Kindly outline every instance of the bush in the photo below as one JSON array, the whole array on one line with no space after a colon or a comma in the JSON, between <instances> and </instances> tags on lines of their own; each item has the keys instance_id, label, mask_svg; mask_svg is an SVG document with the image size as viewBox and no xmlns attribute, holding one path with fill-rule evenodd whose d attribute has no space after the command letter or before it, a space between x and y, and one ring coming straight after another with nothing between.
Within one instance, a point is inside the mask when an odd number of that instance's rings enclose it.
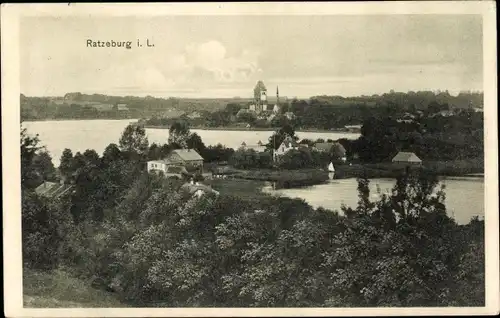
<instances>
[{"instance_id":1,"label":"bush","mask_svg":"<svg viewBox=\"0 0 500 318\"><path fill-rule=\"evenodd\" d=\"M57 203L50 202L46 199L37 195L29 190L22 191L22 229L23 259L24 263L33 268L40 269L49 269L54 268L59 264L60 260L64 255L65 244L72 229L72 223L66 211L61 211Z\"/></svg>"}]
</instances>

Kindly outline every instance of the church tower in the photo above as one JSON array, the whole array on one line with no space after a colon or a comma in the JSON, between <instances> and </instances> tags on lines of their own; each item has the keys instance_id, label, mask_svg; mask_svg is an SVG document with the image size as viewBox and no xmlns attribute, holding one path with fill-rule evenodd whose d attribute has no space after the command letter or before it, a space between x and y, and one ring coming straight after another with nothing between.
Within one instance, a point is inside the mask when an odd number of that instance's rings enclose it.
<instances>
[{"instance_id":1,"label":"church tower","mask_svg":"<svg viewBox=\"0 0 500 318\"><path fill-rule=\"evenodd\" d=\"M258 82L254 89L254 102L256 106L256 112L259 113L263 111L263 110L267 110L267 90L263 82L262 81L258 81Z\"/></svg>"},{"instance_id":2,"label":"church tower","mask_svg":"<svg viewBox=\"0 0 500 318\"><path fill-rule=\"evenodd\" d=\"M277 85L276 94L276 104L274 105L273 112L275 113L279 113L280 109L279 98L279 89Z\"/></svg>"}]
</instances>

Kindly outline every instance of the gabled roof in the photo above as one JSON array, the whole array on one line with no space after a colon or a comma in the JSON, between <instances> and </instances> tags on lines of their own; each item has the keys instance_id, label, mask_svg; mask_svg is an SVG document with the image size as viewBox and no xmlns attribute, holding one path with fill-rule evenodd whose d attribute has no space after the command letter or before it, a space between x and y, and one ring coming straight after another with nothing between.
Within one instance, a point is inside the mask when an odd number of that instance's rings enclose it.
<instances>
[{"instance_id":1,"label":"gabled roof","mask_svg":"<svg viewBox=\"0 0 500 318\"><path fill-rule=\"evenodd\" d=\"M298 147L299 145L294 139L288 136L287 136L280 145L285 145L287 148L292 147Z\"/></svg>"},{"instance_id":2,"label":"gabled roof","mask_svg":"<svg viewBox=\"0 0 500 318\"><path fill-rule=\"evenodd\" d=\"M35 192L39 195L52 198L58 198L64 195L72 193L71 192L71 191L74 187L73 185L63 184L51 182L44 182L42 185L38 186L35 190Z\"/></svg>"},{"instance_id":3,"label":"gabled roof","mask_svg":"<svg viewBox=\"0 0 500 318\"><path fill-rule=\"evenodd\" d=\"M172 151L172 153L174 153L178 155L182 160L187 161L196 161L203 160L203 157L193 149L177 149Z\"/></svg>"},{"instance_id":4,"label":"gabled roof","mask_svg":"<svg viewBox=\"0 0 500 318\"><path fill-rule=\"evenodd\" d=\"M416 154L412 152L400 152L392 159L393 163L394 161L403 162L421 162L421 159L416 156Z\"/></svg>"}]
</instances>

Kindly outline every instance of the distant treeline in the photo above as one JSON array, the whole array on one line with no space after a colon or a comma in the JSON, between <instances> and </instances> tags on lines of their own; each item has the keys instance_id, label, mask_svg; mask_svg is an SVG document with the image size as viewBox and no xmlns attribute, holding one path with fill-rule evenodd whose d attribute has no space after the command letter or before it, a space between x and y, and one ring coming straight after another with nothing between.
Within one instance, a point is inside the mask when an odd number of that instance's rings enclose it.
<instances>
[{"instance_id":1,"label":"distant treeline","mask_svg":"<svg viewBox=\"0 0 500 318\"><path fill-rule=\"evenodd\" d=\"M111 96L99 94L93 94L69 93L62 97L28 97L22 94L20 95L21 107L21 120L69 119L109 119L138 118L155 116L170 117L177 117L187 112L198 111L202 110L207 111L214 111L225 107L227 103L235 102L241 102L246 100L236 98L230 99L219 99L159 98L148 96L144 97L128 96ZM124 105L126 110L119 110L117 105Z\"/></svg>"},{"instance_id":2,"label":"distant treeline","mask_svg":"<svg viewBox=\"0 0 500 318\"><path fill-rule=\"evenodd\" d=\"M158 98L150 96L143 97L129 96L112 96L97 94L69 93L62 97L27 97L21 93L21 120L68 119L94 119L105 118L109 119L132 118L176 118L194 112L199 112L201 116L196 116L199 125L204 125L214 127L227 126L239 121L245 122L257 127L280 127L287 121L286 117L280 116L270 120L248 116L238 119L235 114L242 108L247 108L251 102L251 98L217 98L213 99L175 98ZM281 116L289 111L295 113L297 126L327 129L339 127L355 123L371 116L380 109L388 109L393 112L413 111L431 109L437 105L446 105L451 108L483 108L483 93L473 92L463 92L454 97L447 92L438 92L424 91L403 93L395 92L379 95L352 97L330 96L316 96L306 100L291 99L281 103ZM126 110L118 110L118 104L126 105Z\"/></svg>"},{"instance_id":3,"label":"distant treeline","mask_svg":"<svg viewBox=\"0 0 500 318\"><path fill-rule=\"evenodd\" d=\"M200 126L211 127L233 127L241 125L256 128L277 128L288 124L299 129L322 129L326 130L343 128L347 125L357 125L370 118L374 117L381 118L390 116L394 118L402 118L408 114L431 116L442 111L450 111L456 114L482 109L483 105L483 93L461 93L457 96L452 96L447 93L419 92L411 93L391 93L366 97L346 98L334 96L320 96L305 100L294 99L280 104L280 111L276 114L257 114L250 112L241 112L246 106L242 103L228 103L225 108L212 112L201 112L195 117L189 117L184 114L178 117L189 122L192 127ZM157 126L170 126L177 118L157 115L149 118L145 124Z\"/></svg>"}]
</instances>

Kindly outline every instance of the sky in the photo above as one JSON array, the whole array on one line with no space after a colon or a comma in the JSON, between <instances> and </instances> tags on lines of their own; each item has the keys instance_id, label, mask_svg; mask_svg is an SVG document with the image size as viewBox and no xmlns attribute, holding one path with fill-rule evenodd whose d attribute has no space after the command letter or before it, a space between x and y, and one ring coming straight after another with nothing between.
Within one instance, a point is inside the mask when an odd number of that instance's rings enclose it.
<instances>
[{"instance_id":1,"label":"sky","mask_svg":"<svg viewBox=\"0 0 500 318\"><path fill-rule=\"evenodd\" d=\"M74 18L25 17L20 23L20 63L21 93L30 96L61 96L69 92L96 93L121 96L128 95L138 96L215 98L220 97L252 97L256 81L262 80L272 95L278 85L281 96L304 98L317 95L359 96L385 93L390 91L447 90L454 95L462 90L483 90L482 19L480 15L380 15L242 16L194 16ZM98 41L132 41L132 48L114 47L87 47L87 40ZM146 47L146 39L155 46ZM138 38L143 46L137 47Z\"/></svg>"}]
</instances>

